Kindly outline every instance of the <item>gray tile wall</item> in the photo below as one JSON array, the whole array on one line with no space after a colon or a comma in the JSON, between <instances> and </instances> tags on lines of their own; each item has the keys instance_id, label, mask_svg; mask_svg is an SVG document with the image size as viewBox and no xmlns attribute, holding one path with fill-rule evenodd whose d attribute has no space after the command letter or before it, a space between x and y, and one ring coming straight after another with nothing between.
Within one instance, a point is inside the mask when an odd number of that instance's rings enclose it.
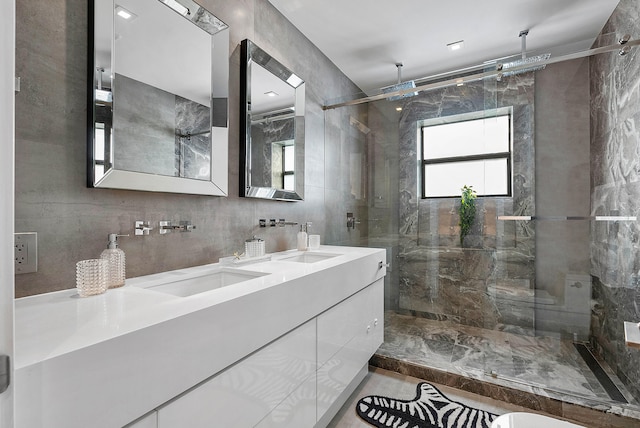
<instances>
[{"instance_id":1,"label":"gray tile wall","mask_svg":"<svg viewBox=\"0 0 640 428\"><path fill-rule=\"evenodd\" d=\"M312 232L322 234L322 243L354 243L367 230L347 231L343 219L347 210L353 210L366 217L366 203L353 200L349 173L351 153L361 150L362 143L349 127L349 116L361 114L362 109L344 109L326 116L322 109L324 101L357 92L357 88L266 0L203 0L202 4L230 26L230 84L229 197L223 198L86 188L85 167L86 143L87 2L82 0L22 0L17 5L17 28L16 75L21 77L21 92L16 94L16 232L38 231L39 259L38 273L16 275L16 296L20 297L74 287L75 261L99 256L106 243L108 233L133 233L134 220L189 220L197 226L197 233L179 233L122 238L121 245L127 256L127 277L131 277L213 262L243 248L244 239L254 234L265 238L268 252L294 248L297 229L292 227L259 229L258 218L283 218L293 221L313 221ZM239 139L238 131L240 40L250 38L307 82L305 201L293 203L254 200L238 198ZM332 131L325 135L325 126Z\"/></svg>"},{"instance_id":2,"label":"gray tile wall","mask_svg":"<svg viewBox=\"0 0 640 428\"><path fill-rule=\"evenodd\" d=\"M548 65L545 70L536 73L536 204L536 214L542 216L588 216L590 212L590 193L589 167L590 163L589 134L590 112L589 59L581 59ZM536 286L538 298L546 291L555 301L553 305L537 305L536 326L538 331L562 332L571 337L576 332L581 340L586 340L589 334L590 292L588 287L574 288L571 278L584 278L588 283L590 268L589 254L590 232L590 221L536 221Z\"/></svg>"},{"instance_id":3,"label":"gray tile wall","mask_svg":"<svg viewBox=\"0 0 640 428\"><path fill-rule=\"evenodd\" d=\"M404 102L402 113L399 119L399 145L401 153L399 179L400 198L399 203L399 257L397 265L400 277L398 305L400 311L438 319L451 319L463 324L489 328L502 328L523 329L529 333L534 329L532 305L523 308L503 299L498 289L510 294L523 292L532 294L535 283L534 271L535 229L525 222L496 222L496 215L531 215L535 214L534 135L534 77L531 72L494 81L473 83L460 87L454 86L421 94ZM416 173L417 123L422 120L509 106L513 106L513 198L478 198L477 203L477 216L474 228L465 239L465 248L460 247L457 209L460 198L420 199L420 184Z\"/></svg>"},{"instance_id":4,"label":"gray tile wall","mask_svg":"<svg viewBox=\"0 0 640 428\"><path fill-rule=\"evenodd\" d=\"M495 222L496 214L582 215L589 213L589 77L588 60L577 60L549 66L535 75L522 75L496 83L443 90L404 100L402 113L394 109L399 104L382 101L369 105L369 116L372 179L370 185L375 199L369 209L369 245L388 246L394 267L389 274L386 293L388 309L439 319L451 319L466 324L533 334L537 330L575 332L576 325L564 315L562 310L566 273L589 273L589 222ZM417 120L444 114L489 108L496 105L515 105L517 151L514 156L516 172L515 201L508 198L478 198L478 221L463 250L458 241L458 222L455 199L419 200L415 158ZM556 300L551 310L537 313L533 300L540 289L546 291ZM584 319L589 318L589 306L584 303ZM583 336L588 336L588 322L584 320Z\"/></svg>"},{"instance_id":5,"label":"gray tile wall","mask_svg":"<svg viewBox=\"0 0 640 428\"><path fill-rule=\"evenodd\" d=\"M634 47L629 55L621 57L615 52L594 57L591 61L591 208L594 215L640 215L640 52ZM622 321L640 321L640 253L639 249L640 229L637 223L609 223L597 222L592 225L591 236L591 272L594 277L594 298L596 302L592 315L592 342L636 397L640 399L640 351L625 346ZM601 33L603 42L613 43L626 32L636 40L640 34L640 4L635 0L622 0Z\"/></svg>"}]
</instances>

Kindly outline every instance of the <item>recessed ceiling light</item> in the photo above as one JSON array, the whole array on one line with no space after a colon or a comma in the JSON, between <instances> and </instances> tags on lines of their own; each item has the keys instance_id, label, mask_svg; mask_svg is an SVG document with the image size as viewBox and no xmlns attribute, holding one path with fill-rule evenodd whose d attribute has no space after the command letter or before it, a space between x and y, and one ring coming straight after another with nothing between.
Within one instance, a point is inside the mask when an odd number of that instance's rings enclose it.
<instances>
[{"instance_id":1,"label":"recessed ceiling light","mask_svg":"<svg viewBox=\"0 0 640 428\"><path fill-rule=\"evenodd\" d=\"M459 79L457 80L456 81L456 86L462 86L464 85L464 81L463 79Z\"/></svg>"},{"instance_id":2,"label":"recessed ceiling light","mask_svg":"<svg viewBox=\"0 0 640 428\"><path fill-rule=\"evenodd\" d=\"M292 74L286 81L287 83L295 88L296 88L304 81L294 74Z\"/></svg>"},{"instance_id":3,"label":"recessed ceiling light","mask_svg":"<svg viewBox=\"0 0 640 428\"><path fill-rule=\"evenodd\" d=\"M265 92L264 95L266 95L270 97L274 97L279 95L279 94L273 91L267 91L269 92Z\"/></svg>"},{"instance_id":4,"label":"recessed ceiling light","mask_svg":"<svg viewBox=\"0 0 640 428\"><path fill-rule=\"evenodd\" d=\"M403 107L400 106L396 107L396 111L400 112L401 110L402 112L402 108Z\"/></svg>"},{"instance_id":5,"label":"recessed ceiling light","mask_svg":"<svg viewBox=\"0 0 640 428\"><path fill-rule=\"evenodd\" d=\"M130 11L118 5L115 9L116 14L120 17L126 20L131 21L137 17L137 15Z\"/></svg>"},{"instance_id":6,"label":"recessed ceiling light","mask_svg":"<svg viewBox=\"0 0 640 428\"><path fill-rule=\"evenodd\" d=\"M112 94L110 91L102 89L96 89L95 91L96 101L108 102L108 103L112 102Z\"/></svg>"},{"instance_id":7,"label":"recessed ceiling light","mask_svg":"<svg viewBox=\"0 0 640 428\"><path fill-rule=\"evenodd\" d=\"M447 48L451 51L456 51L462 49L464 46L464 42L465 41L462 40L458 41L447 44Z\"/></svg>"}]
</instances>

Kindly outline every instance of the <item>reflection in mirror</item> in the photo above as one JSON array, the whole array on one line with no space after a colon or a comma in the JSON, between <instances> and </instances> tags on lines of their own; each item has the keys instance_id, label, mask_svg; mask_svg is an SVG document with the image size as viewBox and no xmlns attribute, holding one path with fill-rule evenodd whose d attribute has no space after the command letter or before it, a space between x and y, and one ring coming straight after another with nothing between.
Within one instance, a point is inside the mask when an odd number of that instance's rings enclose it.
<instances>
[{"instance_id":1,"label":"reflection in mirror","mask_svg":"<svg viewBox=\"0 0 640 428\"><path fill-rule=\"evenodd\" d=\"M249 40L244 40L241 45L241 99L244 103L241 107L241 157L241 173L240 196L281 200L303 200L304 185L304 81L281 64Z\"/></svg>"},{"instance_id":2,"label":"reflection in mirror","mask_svg":"<svg viewBox=\"0 0 640 428\"><path fill-rule=\"evenodd\" d=\"M93 31L90 38L89 103L88 186L96 187L227 196L228 113L228 58L229 40L227 25L191 0L117 0L94 0L91 14Z\"/></svg>"}]
</instances>

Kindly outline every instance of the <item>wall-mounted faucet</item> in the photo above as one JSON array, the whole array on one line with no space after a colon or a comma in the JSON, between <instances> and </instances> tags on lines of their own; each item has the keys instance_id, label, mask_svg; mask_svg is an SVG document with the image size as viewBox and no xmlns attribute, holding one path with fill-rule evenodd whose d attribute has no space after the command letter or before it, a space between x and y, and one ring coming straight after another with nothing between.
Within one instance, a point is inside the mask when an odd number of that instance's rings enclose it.
<instances>
[{"instance_id":1,"label":"wall-mounted faucet","mask_svg":"<svg viewBox=\"0 0 640 428\"><path fill-rule=\"evenodd\" d=\"M196 228L196 226L192 225L190 221L180 221L178 225L172 223L175 223L171 221L160 221L159 224L160 230L160 234L166 234L172 232L170 231L190 232Z\"/></svg>"},{"instance_id":2,"label":"wall-mounted faucet","mask_svg":"<svg viewBox=\"0 0 640 428\"><path fill-rule=\"evenodd\" d=\"M287 220L280 218L282 219L280 219L276 221L276 219L270 219L269 222L269 226L272 227L277 227L275 226L283 227L287 225L292 225L290 226L298 225L298 222L285 221ZM259 227L264 228L262 227L267 227L267 220L265 219L259 219Z\"/></svg>"}]
</instances>

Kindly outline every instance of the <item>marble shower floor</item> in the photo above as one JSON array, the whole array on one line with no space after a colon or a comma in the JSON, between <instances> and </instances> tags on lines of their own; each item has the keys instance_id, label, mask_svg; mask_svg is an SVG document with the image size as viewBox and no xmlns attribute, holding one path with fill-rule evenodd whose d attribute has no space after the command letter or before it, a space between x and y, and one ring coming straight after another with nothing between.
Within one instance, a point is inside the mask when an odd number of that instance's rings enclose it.
<instances>
[{"instance_id":1,"label":"marble shower floor","mask_svg":"<svg viewBox=\"0 0 640 428\"><path fill-rule=\"evenodd\" d=\"M629 407L634 415L638 408L637 403L607 366L602 367L630 404L621 404L612 400L578 352L572 342L549 336L532 337L462 325L449 321L440 321L397 314L388 310L385 314L385 343L378 349L377 356L438 370L448 373L512 388L591 408L622 408L617 414L626 414Z\"/></svg>"}]
</instances>

